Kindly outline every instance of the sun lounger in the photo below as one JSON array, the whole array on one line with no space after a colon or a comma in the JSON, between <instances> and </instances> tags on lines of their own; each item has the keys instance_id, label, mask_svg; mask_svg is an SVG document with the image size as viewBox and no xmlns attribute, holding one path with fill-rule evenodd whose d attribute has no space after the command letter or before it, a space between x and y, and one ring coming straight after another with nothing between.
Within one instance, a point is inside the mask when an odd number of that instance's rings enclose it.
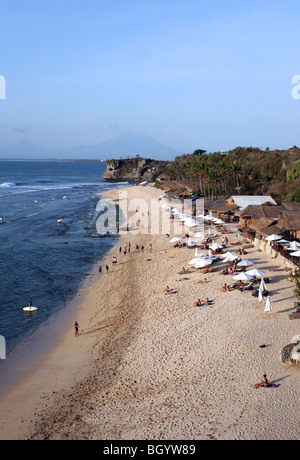
<instances>
[{"instance_id":1,"label":"sun lounger","mask_svg":"<svg viewBox=\"0 0 300 460\"><path fill-rule=\"evenodd\" d=\"M252 290L253 289L253 285L254 283L252 282L250 283L246 286L237 287L239 288L237 289L244 291L248 290Z\"/></svg>"},{"instance_id":2,"label":"sun lounger","mask_svg":"<svg viewBox=\"0 0 300 460\"><path fill-rule=\"evenodd\" d=\"M293 320L296 319L300 319L300 311L296 312L298 311L294 312L290 314L289 315L289 319Z\"/></svg>"},{"instance_id":3,"label":"sun lounger","mask_svg":"<svg viewBox=\"0 0 300 460\"><path fill-rule=\"evenodd\" d=\"M257 289L256 288L252 294L252 296L257 297L258 297L259 293L259 290ZM269 291L265 290L266 291L263 291L262 295L265 297L269 295Z\"/></svg>"}]
</instances>

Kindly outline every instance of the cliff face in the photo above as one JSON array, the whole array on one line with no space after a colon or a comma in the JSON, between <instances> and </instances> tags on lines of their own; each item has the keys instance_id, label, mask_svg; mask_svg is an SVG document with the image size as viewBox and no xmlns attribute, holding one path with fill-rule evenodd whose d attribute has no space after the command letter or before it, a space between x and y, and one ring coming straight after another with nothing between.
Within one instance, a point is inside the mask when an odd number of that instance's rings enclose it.
<instances>
[{"instance_id":1,"label":"cliff face","mask_svg":"<svg viewBox=\"0 0 300 460\"><path fill-rule=\"evenodd\" d=\"M133 182L146 181L154 181L159 173L161 168L167 164L167 162L151 160L152 159L137 158L132 159L106 160L106 169L102 177L106 180L111 181L119 181L121 180Z\"/></svg>"}]
</instances>

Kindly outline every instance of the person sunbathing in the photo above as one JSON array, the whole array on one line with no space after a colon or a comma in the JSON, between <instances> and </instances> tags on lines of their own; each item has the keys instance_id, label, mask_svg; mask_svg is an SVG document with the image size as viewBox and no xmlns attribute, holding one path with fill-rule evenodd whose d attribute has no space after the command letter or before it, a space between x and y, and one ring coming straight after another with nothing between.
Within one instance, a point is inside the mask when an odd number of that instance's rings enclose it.
<instances>
[{"instance_id":1,"label":"person sunbathing","mask_svg":"<svg viewBox=\"0 0 300 460\"><path fill-rule=\"evenodd\" d=\"M205 303L210 304L214 301L207 299L209 298L206 298Z\"/></svg>"},{"instance_id":2,"label":"person sunbathing","mask_svg":"<svg viewBox=\"0 0 300 460\"><path fill-rule=\"evenodd\" d=\"M223 292L229 292L230 289L227 283L226 282L222 288Z\"/></svg>"},{"instance_id":3,"label":"person sunbathing","mask_svg":"<svg viewBox=\"0 0 300 460\"><path fill-rule=\"evenodd\" d=\"M194 305L195 307L200 306L202 306L202 302L201 299L198 299L195 303Z\"/></svg>"},{"instance_id":4,"label":"person sunbathing","mask_svg":"<svg viewBox=\"0 0 300 460\"><path fill-rule=\"evenodd\" d=\"M203 282L202 280L199 280L198 283L205 284L207 284L207 278L204 278Z\"/></svg>"},{"instance_id":5,"label":"person sunbathing","mask_svg":"<svg viewBox=\"0 0 300 460\"><path fill-rule=\"evenodd\" d=\"M181 271L180 270L179 274L183 274L187 272L186 271L184 267L183 267Z\"/></svg>"},{"instance_id":6,"label":"person sunbathing","mask_svg":"<svg viewBox=\"0 0 300 460\"><path fill-rule=\"evenodd\" d=\"M255 388L262 388L264 387L269 388L270 386L270 385L266 376L266 373L263 377L263 380L259 383L254 385Z\"/></svg>"},{"instance_id":7,"label":"person sunbathing","mask_svg":"<svg viewBox=\"0 0 300 460\"><path fill-rule=\"evenodd\" d=\"M163 293L165 294L168 294L173 293L174 290L169 288L169 286L168 286L164 289Z\"/></svg>"}]
</instances>

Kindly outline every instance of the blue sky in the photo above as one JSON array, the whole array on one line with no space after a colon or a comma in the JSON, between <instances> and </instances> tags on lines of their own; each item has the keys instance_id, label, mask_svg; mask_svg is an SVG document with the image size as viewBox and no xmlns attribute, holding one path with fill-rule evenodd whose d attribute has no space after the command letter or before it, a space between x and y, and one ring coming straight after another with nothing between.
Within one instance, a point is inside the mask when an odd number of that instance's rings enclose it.
<instances>
[{"instance_id":1,"label":"blue sky","mask_svg":"<svg viewBox=\"0 0 300 460\"><path fill-rule=\"evenodd\" d=\"M122 1L80 0L3 0L1 5L0 50L0 74L6 78L6 100L0 100L0 146L13 144L25 140L50 148L71 147L80 144L92 145L127 132L143 133L182 152L191 152L197 148L213 151L233 148L238 145L277 148L286 148L293 144L300 144L300 101L292 98L292 77L300 73L300 32L299 25L300 1L219 1L183 0L142 2L134 0Z\"/></svg>"}]
</instances>

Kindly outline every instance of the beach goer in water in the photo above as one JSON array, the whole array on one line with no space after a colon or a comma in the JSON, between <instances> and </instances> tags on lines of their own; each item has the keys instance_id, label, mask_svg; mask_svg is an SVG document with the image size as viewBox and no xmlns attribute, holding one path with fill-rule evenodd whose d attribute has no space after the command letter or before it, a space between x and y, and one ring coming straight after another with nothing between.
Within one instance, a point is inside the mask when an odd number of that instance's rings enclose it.
<instances>
[{"instance_id":1,"label":"beach goer in water","mask_svg":"<svg viewBox=\"0 0 300 460\"><path fill-rule=\"evenodd\" d=\"M32 298L29 302L29 308L32 308Z\"/></svg>"},{"instance_id":2,"label":"beach goer in water","mask_svg":"<svg viewBox=\"0 0 300 460\"><path fill-rule=\"evenodd\" d=\"M75 334L75 338L78 334L79 330L79 325L77 321L75 319L74 324Z\"/></svg>"},{"instance_id":3,"label":"beach goer in water","mask_svg":"<svg viewBox=\"0 0 300 460\"><path fill-rule=\"evenodd\" d=\"M269 388L270 386L270 385L266 376L266 373L263 377L263 380L259 383L254 385L255 388L262 388L264 387Z\"/></svg>"}]
</instances>

